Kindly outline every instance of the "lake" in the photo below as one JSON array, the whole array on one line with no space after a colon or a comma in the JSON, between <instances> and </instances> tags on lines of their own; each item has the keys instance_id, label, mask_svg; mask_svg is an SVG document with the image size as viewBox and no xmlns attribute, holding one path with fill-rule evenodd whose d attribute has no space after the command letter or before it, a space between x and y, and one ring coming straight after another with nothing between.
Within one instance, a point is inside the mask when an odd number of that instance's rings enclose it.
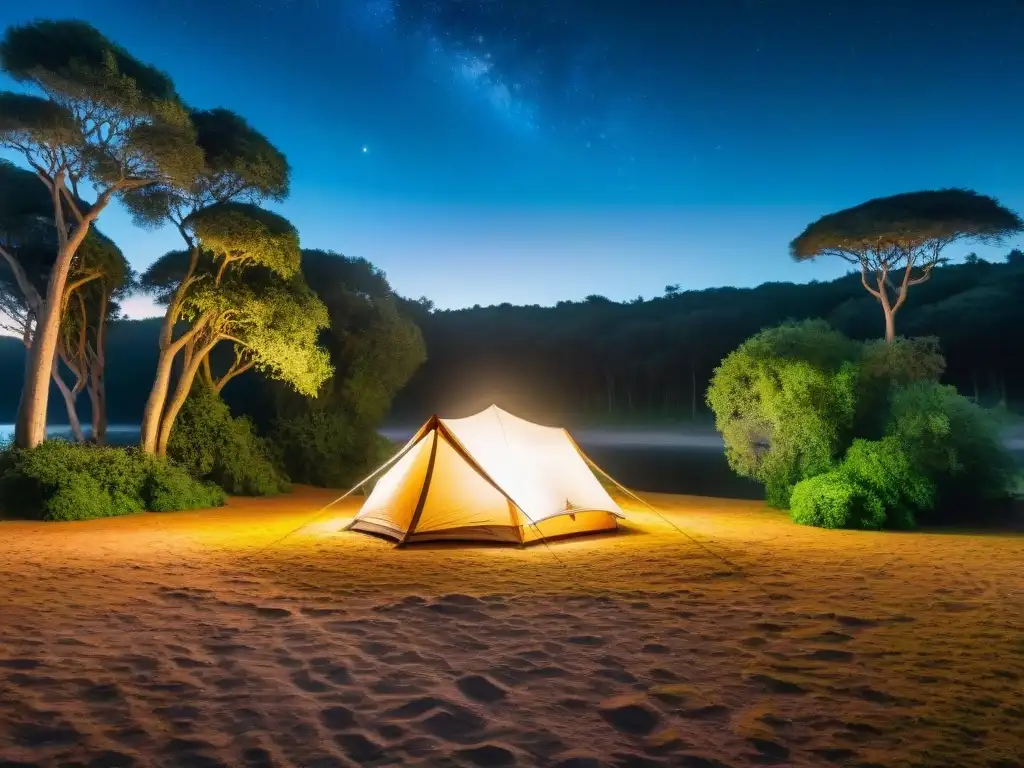
<instances>
[{"instance_id":1,"label":"lake","mask_svg":"<svg viewBox=\"0 0 1024 768\"><path fill-rule=\"evenodd\" d=\"M595 463L624 485L639 491L756 499L763 497L761 486L737 476L728 468L720 435L710 430L609 429L575 429L572 435ZM139 429L137 425L112 425L107 429L111 444L134 444L138 439ZM414 432L411 428L392 427L380 430L384 436L398 443L405 443ZM1020 462L1024 463L1024 440L1015 437L1006 441ZM47 432L52 437L71 438L67 425L54 425ZM9 440L13 433L13 425L0 425L0 440Z\"/></svg>"}]
</instances>

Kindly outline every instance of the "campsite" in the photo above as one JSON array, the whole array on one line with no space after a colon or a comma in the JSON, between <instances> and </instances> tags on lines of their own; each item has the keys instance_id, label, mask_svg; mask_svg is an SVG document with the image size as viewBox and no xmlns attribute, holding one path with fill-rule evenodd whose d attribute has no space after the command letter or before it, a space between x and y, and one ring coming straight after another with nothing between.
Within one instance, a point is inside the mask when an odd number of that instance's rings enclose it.
<instances>
[{"instance_id":1,"label":"campsite","mask_svg":"<svg viewBox=\"0 0 1024 768\"><path fill-rule=\"evenodd\" d=\"M139 764L138 755L153 755L165 765L682 766L753 765L1013 765L1022 751L1021 537L1012 535L936 532L899 534L828 531L798 526L754 502L651 496L668 523L646 508L623 501L624 531L523 548L425 543L396 550L393 542L343 530L361 506L351 499L301 528L335 493L303 488L275 499L234 499L222 510L144 515L79 523L3 523L0 569L6 588L0 654L4 675L0 738L10 765ZM680 525L715 555L669 527Z\"/></svg>"},{"instance_id":2,"label":"campsite","mask_svg":"<svg viewBox=\"0 0 1024 768\"><path fill-rule=\"evenodd\" d=\"M1022 4L846 3L402 0L129 3L53 0L0 6L0 768L503 768L735 768L764 765L870 768L1024 768L1024 191L1019 150Z\"/></svg>"}]
</instances>

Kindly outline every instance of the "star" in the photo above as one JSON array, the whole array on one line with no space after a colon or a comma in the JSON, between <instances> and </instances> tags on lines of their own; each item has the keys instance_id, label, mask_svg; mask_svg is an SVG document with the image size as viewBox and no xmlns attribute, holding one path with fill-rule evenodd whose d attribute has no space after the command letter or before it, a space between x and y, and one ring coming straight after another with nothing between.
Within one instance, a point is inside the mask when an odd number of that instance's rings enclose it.
<instances>
[{"instance_id":1,"label":"star","mask_svg":"<svg viewBox=\"0 0 1024 768\"><path fill-rule=\"evenodd\" d=\"M368 148L367 146L363 146L361 151L363 152L361 153L368 153Z\"/></svg>"}]
</instances>

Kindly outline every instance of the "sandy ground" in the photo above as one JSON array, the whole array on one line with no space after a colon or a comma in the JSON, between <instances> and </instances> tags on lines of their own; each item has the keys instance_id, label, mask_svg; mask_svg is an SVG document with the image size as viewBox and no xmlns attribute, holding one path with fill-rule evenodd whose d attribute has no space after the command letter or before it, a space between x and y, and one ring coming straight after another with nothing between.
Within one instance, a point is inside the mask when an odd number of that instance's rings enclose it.
<instances>
[{"instance_id":1,"label":"sandy ground","mask_svg":"<svg viewBox=\"0 0 1024 768\"><path fill-rule=\"evenodd\" d=\"M435 547L394 550L387 542L338 530L357 507L346 502L284 539L332 496L329 492L303 490L281 500L235 501L223 510L63 524L0 523L0 766L339 766L360 765L717 766L722 765L1009 766L1024 765L1024 539L1020 534L871 534L803 529L748 502L651 496L673 522L712 550L713 555L647 510L628 508L631 529L616 535L521 549Z\"/></svg>"}]
</instances>

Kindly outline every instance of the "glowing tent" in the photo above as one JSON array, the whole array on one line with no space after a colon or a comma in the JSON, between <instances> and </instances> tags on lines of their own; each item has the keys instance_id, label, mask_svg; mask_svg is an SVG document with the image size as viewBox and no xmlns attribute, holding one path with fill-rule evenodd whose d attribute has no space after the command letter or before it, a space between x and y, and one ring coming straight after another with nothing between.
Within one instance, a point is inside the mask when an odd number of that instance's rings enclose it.
<instances>
[{"instance_id":1,"label":"glowing tent","mask_svg":"<svg viewBox=\"0 0 1024 768\"><path fill-rule=\"evenodd\" d=\"M431 418L399 453L363 483L381 476L348 529L387 536L401 543L438 540L473 540L524 543L551 537L614 530L622 511L594 475L584 454L564 429L536 425L492 406L478 414L460 419Z\"/></svg>"}]
</instances>

